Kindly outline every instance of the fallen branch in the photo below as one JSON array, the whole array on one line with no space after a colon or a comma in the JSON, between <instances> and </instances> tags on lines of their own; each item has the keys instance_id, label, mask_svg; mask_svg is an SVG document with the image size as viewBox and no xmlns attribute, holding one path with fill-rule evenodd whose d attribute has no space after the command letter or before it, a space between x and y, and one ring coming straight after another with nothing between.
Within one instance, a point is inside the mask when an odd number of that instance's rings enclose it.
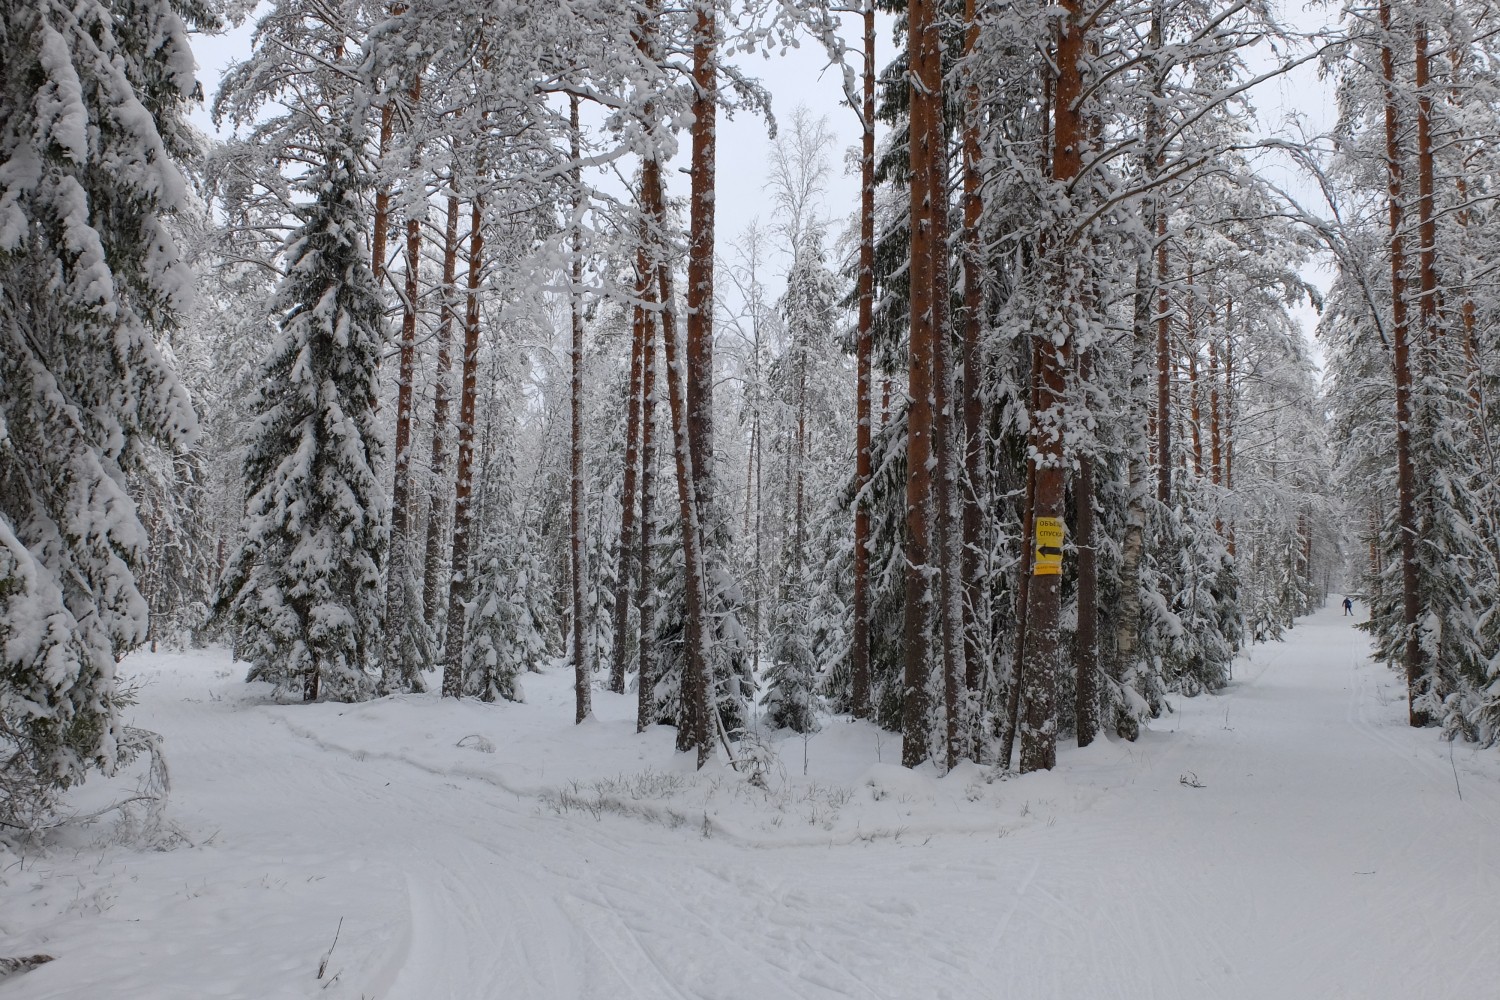
<instances>
[{"instance_id":1,"label":"fallen branch","mask_svg":"<svg viewBox=\"0 0 1500 1000\"><path fill-rule=\"evenodd\" d=\"M54 960L53 956L42 954L34 954L29 956L6 958L0 958L0 979L30 971L36 967Z\"/></svg>"}]
</instances>

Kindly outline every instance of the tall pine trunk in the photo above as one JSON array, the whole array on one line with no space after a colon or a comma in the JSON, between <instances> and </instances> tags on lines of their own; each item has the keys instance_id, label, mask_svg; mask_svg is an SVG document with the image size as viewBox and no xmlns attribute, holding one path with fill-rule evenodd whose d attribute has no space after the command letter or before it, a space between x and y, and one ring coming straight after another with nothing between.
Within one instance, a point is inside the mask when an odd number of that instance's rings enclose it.
<instances>
[{"instance_id":1,"label":"tall pine trunk","mask_svg":"<svg viewBox=\"0 0 1500 1000\"><path fill-rule=\"evenodd\" d=\"M639 554L637 568L636 604L639 618L637 731L642 732L654 722L656 667L654 624L656 612L656 588L653 576L655 471L656 456L655 349L658 310L657 295L653 293L654 269L647 228L643 225L641 247L637 257L641 279L639 292L642 305L641 326L641 413Z\"/></svg>"},{"instance_id":2,"label":"tall pine trunk","mask_svg":"<svg viewBox=\"0 0 1500 1000\"><path fill-rule=\"evenodd\" d=\"M433 433L430 464L431 503L427 525L423 580L424 617L429 631L436 636L441 607L438 584L442 561L443 528L450 500L445 477L447 470L447 438L450 403L451 343L457 312L455 280L458 245L459 199L451 190L447 197L444 233L440 316L436 336L437 345L436 368L434 375Z\"/></svg>"},{"instance_id":3,"label":"tall pine trunk","mask_svg":"<svg viewBox=\"0 0 1500 1000\"><path fill-rule=\"evenodd\" d=\"M707 517L712 500L713 455L713 334L717 99L717 23L713 0L697 0L693 44L693 77L695 97L692 103L690 219L689 250L685 298L687 335L686 352L686 392L696 498L701 515Z\"/></svg>"},{"instance_id":4,"label":"tall pine trunk","mask_svg":"<svg viewBox=\"0 0 1500 1000\"><path fill-rule=\"evenodd\" d=\"M1142 435L1132 434L1127 463L1127 501L1124 536L1121 545L1119 608L1115 617L1115 673L1124 684L1132 680L1138 667L1141 600L1141 568L1144 552L1147 517L1146 506L1149 494L1148 469L1150 434ZM1145 373L1152 352L1151 335L1151 255L1144 251L1138 256L1132 328L1132 373L1130 381L1131 418L1138 421L1150 409ZM1122 711L1114 721L1117 733L1132 738L1136 731L1133 718Z\"/></svg>"},{"instance_id":5,"label":"tall pine trunk","mask_svg":"<svg viewBox=\"0 0 1500 1000\"><path fill-rule=\"evenodd\" d=\"M1187 362L1188 401L1189 417L1188 428L1190 436L1194 476L1201 480L1204 472L1201 402L1198 367L1198 353L1197 310L1194 298L1194 273L1192 259L1188 258L1184 278L1187 289L1183 308L1185 324L1185 351Z\"/></svg>"},{"instance_id":6,"label":"tall pine trunk","mask_svg":"<svg viewBox=\"0 0 1500 1000\"><path fill-rule=\"evenodd\" d=\"M613 693L624 693L627 664L632 568L638 557L635 546L638 470L640 462L640 429L643 355L648 334L645 294L651 280L649 264L643 243L638 249L636 299L632 309L632 337L627 395L624 462L613 629L614 636L609 688Z\"/></svg>"},{"instance_id":7,"label":"tall pine trunk","mask_svg":"<svg viewBox=\"0 0 1500 1000\"><path fill-rule=\"evenodd\" d=\"M1005 722L999 758L1001 769L1009 769L1014 752L1015 740L1020 727L1019 716L1022 704L1025 663L1024 652L1027 634L1029 589L1028 583L1033 569L1033 514L1036 489L1036 462L1034 456L1027 455L1021 518L1020 556L1017 562L1015 610L1015 624L1011 676L1006 693ZM1038 412L1040 395L1038 345L1033 339L1028 370L1028 413Z\"/></svg>"},{"instance_id":8,"label":"tall pine trunk","mask_svg":"<svg viewBox=\"0 0 1500 1000\"><path fill-rule=\"evenodd\" d=\"M963 219L962 258L963 272L962 383L964 442L964 490L962 496L962 549L959 563L964 591L963 626L966 699L963 708L969 754L978 760L981 738L978 716L989 653L984 614L984 566L981 558L984 505L989 501L986 488L982 432L984 410L982 396L983 253L979 228L983 212L980 138L983 115L976 62L981 34L976 0L966 0L964 129L962 143L963 167Z\"/></svg>"},{"instance_id":9,"label":"tall pine trunk","mask_svg":"<svg viewBox=\"0 0 1500 1000\"><path fill-rule=\"evenodd\" d=\"M868 718L871 713L870 676L870 606L869 583L870 502L868 493L873 474L872 454L872 342L874 287L875 138L874 129L875 99L875 0L864 0L864 63L862 115L860 230L858 289L856 413L856 468L854 526L854 585L851 662L852 712L855 718Z\"/></svg>"},{"instance_id":10,"label":"tall pine trunk","mask_svg":"<svg viewBox=\"0 0 1500 1000\"><path fill-rule=\"evenodd\" d=\"M1041 337L1037 346L1039 399L1032 417L1031 450L1036 457L1035 490L1032 502L1033 568L1028 581L1027 626L1023 656L1024 710L1021 728L1020 769L1023 773L1055 767L1057 730L1056 687L1060 650L1061 570L1064 506L1064 433L1067 416L1066 395L1071 335L1060 343L1049 333ZM1052 177L1064 184L1078 175L1085 133L1081 111L1084 32L1081 0L1066 0L1056 43L1056 79L1053 110ZM1058 307L1067 311L1082 281L1076 270L1087 265L1075 241L1060 235L1043 259L1053 258L1048 277L1057 282Z\"/></svg>"},{"instance_id":11,"label":"tall pine trunk","mask_svg":"<svg viewBox=\"0 0 1500 1000\"><path fill-rule=\"evenodd\" d=\"M1210 336L1208 340L1208 371L1209 435L1210 450L1209 457L1209 470L1210 480L1215 487L1222 486L1222 445L1220 419L1222 401L1219 377L1220 371L1219 356L1216 337ZM1226 299L1225 310L1226 328L1229 320L1229 315L1232 304Z\"/></svg>"},{"instance_id":12,"label":"tall pine trunk","mask_svg":"<svg viewBox=\"0 0 1500 1000\"><path fill-rule=\"evenodd\" d=\"M1172 398L1170 332L1169 268L1167 244L1169 207L1164 193L1158 186L1152 193L1153 207L1156 309L1155 314L1157 395L1153 425L1155 429L1155 467L1158 501L1165 507L1170 507L1172 495ZM1148 181L1156 185L1165 161L1160 108L1164 102L1165 67L1157 66L1152 99L1147 108L1146 134L1149 160ZM1164 17L1162 0L1156 0L1152 7L1149 42L1154 58L1160 60L1163 47Z\"/></svg>"},{"instance_id":13,"label":"tall pine trunk","mask_svg":"<svg viewBox=\"0 0 1500 1000\"><path fill-rule=\"evenodd\" d=\"M483 259L482 201L476 196L471 206L469 261L458 430L448 619L442 692L444 696L460 697L463 690L463 663L465 639L465 601L470 588L468 568L470 549L470 530L480 322L479 291Z\"/></svg>"},{"instance_id":14,"label":"tall pine trunk","mask_svg":"<svg viewBox=\"0 0 1500 1000\"><path fill-rule=\"evenodd\" d=\"M945 169L938 179L938 203L941 207L940 232L934 251L934 324L933 365L936 475L935 494L939 600L938 619L940 626L945 722L945 766L950 770L967 750L968 740L962 718L967 699L964 659L964 597L961 553L958 436L958 404L954 353L947 322L949 293L946 228L947 185Z\"/></svg>"},{"instance_id":15,"label":"tall pine trunk","mask_svg":"<svg viewBox=\"0 0 1500 1000\"><path fill-rule=\"evenodd\" d=\"M679 721L677 746L680 751L696 748L698 768L704 766L712 750L708 713L710 680L706 627L706 585L692 455L684 373L684 358L671 297L670 265L665 259L661 237L665 223L665 199L659 164L648 160L642 175L649 204L648 213L655 224L656 267L659 277L666 373L674 459L678 489L679 515L684 558L686 614L682 706Z\"/></svg>"},{"instance_id":16,"label":"tall pine trunk","mask_svg":"<svg viewBox=\"0 0 1500 1000\"><path fill-rule=\"evenodd\" d=\"M390 545L388 558L385 618L387 654L383 672L382 689L422 691L420 651L426 652L426 641L414 642L417 630L426 628L414 618L411 602L413 531L411 512L411 458L413 399L421 246L420 220L413 215L405 221L406 272L402 293L402 319L399 344Z\"/></svg>"},{"instance_id":17,"label":"tall pine trunk","mask_svg":"<svg viewBox=\"0 0 1500 1000\"><path fill-rule=\"evenodd\" d=\"M390 190L388 182L382 180L377 188L374 201L374 212L371 243L371 267L378 286L383 286L386 278L386 258L390 209ZM393 133L394 121L394 105L388 96L381 112L381 119L377 141L377 162L383 163Z\"/></svg>"},{"instance_id":18,"label":"tall pine trunk","mask_svg":"<svg viewBox=\"0 0 1500 1000\"><path fill-rule=\"evenodd\" d=\"M578 98L570 95L570 135L574 192L570 274L571 349L570 494L570 562L575 702L575 723L582 723L591 713L590 666L584 644L585 627L584 576L583 359L584 324L581 293L583 266L582 214L583 200Z\"/></svg>"},{"instance_id":19,"label":"tall pine trunk","mask_svg":"<svg viewBox=\"0 0 1500 1000\"><path fill-rule=\"evenodd\" d=\"M1100 726L1098 692L1099 667L1098 618L1098 568L1095 509L1095 463L1092 448L1084 447L1078 457L1078 467L1074 487L1074 499L1076 511L1077 591L1077 621L1073 651L1075 690L1075 729L1077 744L1081 747L1091 745ZM1090 383L1093 373L1093 351L1079 352L1078 369L1080 383L1086 388ZM1091 313L1097 306L1097 296L1091 291L1089 303Z\"/></svg>"},{"instance_id":20,"label":"tall pine trunk","mask_svg":"<svg viewBox=\"0 0 1500 1000\"><path fill-rule=\"evenodd\" d=\"M911 0L908 6L908 31L910 60L910 335L906 505L907 532L903 624L904 664L902 765L913 768L928 758L928 702L927 693L932 601L929 528L933 513L930 460L934 457L934 349L942 332L938 268L945 267L943 179L946 170L940 28L934 0Z\"/></svg>"},{"instance_id":21,"label":"tall pine trunk","mask_svg":"<svg viewBox=\"0 0 1500 1000\"><path fill-rule=\"evenodd\" d=\"M713 636L709 614L710 592L707 540L712 521L713 427L713 307L717 93L717 22L712 0L697 0L693 33L693 81L689 251L687 269L685 350L679 351L673 323L664 328L669 396L676 426L679 387L683 409L680 427L674 426L674 444L686 451L678 456L679 476L685 475L692 505L682 508L685 562L691 534L692 563L686 567L689 575L687 611L690 648L681 690L683 725L678 729L678 750L696 749L700 768L712 752L712 713L716 713L710 651Z\"/></svg>"},{"instance_id":22,"label":"tall pine trunk","mask_svg":"<svg viewBox=\"0 0 1500 1000\"><path fill-rule=\"evenodd\" d=\"M1422 342L1428 350L1442 337L1439 310L1435 200L1435 168L1432 129L1432 102L1430 80L1430 57L1428 47L1428 30L1424 21L1415 26L1415 83L1417 91L1418 240L1419 244L1419 316Z\"/></svg>"},{"instance_id":23,"label":"tall pine trunk","mask_svg":"<svg viewBox=\"0 0 1500 1000\"><path fill-rule=\"evenodd\" d=\"M421 263L421 227L426 205L426 190L421 188L421 198L408 194L405 225L405 277L401 296L402 318L399 347L391 528L387 574L386 631L387 641L382 683L383 690L423 691L422 672L431 656L426 625L414 614L422 599L412 591L421 584L414 574L415 536L411 507L411 466L414 383ZM422 101L421 77L416 78L407 94L413 114ZM414 145L407 182L419 190L419 159Z\"/></svg>"},{"instance_id":24,"label":"tall pine trunk","mask_svg":"<svg viewBox=\"0 0 1500 1000\"><path fill-rule=\"evenodd\" d=\"M1420 602L1417 556L1416 481L1411 442L1411 424L1413 418L1409 323L1406 290L1406 262L1404 239L1403 167L1391 31L1391 12L1388 0L1381 0L1377 10L1382 34L1381 59L1384 84L1384 116L1388 179L1389 244L1392 300L1392 338L1395 390L1398 512L1402 578L1403 669L1407 678L1409 725L1424 726L1430 722L1426 713L1415 706L1421 694L1424 669L1418 630Z\"/></svg>"}]
</instances>

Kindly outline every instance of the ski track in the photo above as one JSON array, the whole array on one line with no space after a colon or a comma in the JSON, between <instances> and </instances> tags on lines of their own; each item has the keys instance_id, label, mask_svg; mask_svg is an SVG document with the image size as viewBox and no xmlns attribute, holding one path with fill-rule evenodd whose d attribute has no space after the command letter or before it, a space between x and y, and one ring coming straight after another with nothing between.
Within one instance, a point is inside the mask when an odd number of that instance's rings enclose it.
<instances>
[{"instance_id":1,"label":"ski track","mask_svg":"<svg viewBox=\"0 0 1500 1000\"><path fill-rule=\"evenodd\" d=\"M236 998L771 1000L968 1000L991 997L1175 1000L1491 997L1499 980L1495 830L1500 827L1500 765L1494 753L1449 746L1405 727L1401 678L1367 660L1364 635L1327 610L1301 622L1285 643L1254 648L1222 694L1181 700L1134 745L1109 739L1083 752L1064 748L1058 773L996 783L994 820L908 812L918 834L753 835L690 807L642 804L629 815L568 810L518 762L505 770L437 766L400 748L362 751L250 693L203 698L188 657L148 659L140 722L166 734L178 779L175 815L196 846L142 854L106 847L33 867L34 891L74 879L78 897L60 915L54 906L15 947L58 953L59 960L0 985L5 1000ZM16 933L18 909L0 905L0 945ZM313 976L340 920L326 980Z\"/></svg>"}]
</instances>

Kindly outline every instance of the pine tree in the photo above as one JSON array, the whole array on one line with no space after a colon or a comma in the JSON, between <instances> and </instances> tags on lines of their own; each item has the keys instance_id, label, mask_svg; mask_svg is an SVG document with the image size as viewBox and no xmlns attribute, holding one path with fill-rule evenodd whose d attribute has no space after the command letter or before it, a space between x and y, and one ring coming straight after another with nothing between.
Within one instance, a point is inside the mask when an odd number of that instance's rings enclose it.
<instances>
[{"instance_id":1,"label":"pine tree","mask_svg":"<svg viewBox=\"0 0 1500 1000\"><path fill-rule=\"evenodd\" d=\"M375 471L386 450L375 424L378 360L384 337L383 312L365 247L366 222L352 130L347 129L306 184L315 200L297 210L303 222L286 249L286 273L272 302L280 331L266 361L256 408L259 415L245 467L248 495L244 537L221 583L218 611L229 616L239 634L238 653L252 664L248 679L269 681L281 689L300 688L304 700L362 701L376 693L382 647L380 565L388 539L388 508Z\"/></svg>"},{"instance_id":2,"label":"pine tree","mask_svg":"<svg viewBox=\"0 0 1500 1000\"><path fill-rule=\"evenodd\" d=\"M1335 178L1308 153L1335 215L1316 228L1340 264L1330 312L1319 330L1329 342L1340 478L1362 512L1370 558L1366 579L1377 656L1401 665L1406 675L1411 725L1440 724L1447 735L1493 741L1496 666L1500 656L1494 609L1500 574L1493 522L1494 473L1492 387L1493 339L1482 316L1493 310L1476 279L1490 227L1476 180L1493 172L1489 154L1471 139L1494 114L1493 41L1477 32L1465 7L1448 8L1438 19L1423 5L1380 3L1374 21L1349 14L1348 47L1358 56L1340 62L1340 116Z\"/></svg>"},{"instance_id":3,"label":"pine tree","mask_svg":"<svg viewBox=\"0 0 1500 1000\"><path fill-rule=\"evenodd\" d=\"M189 303L193 277L180 260L166 217L187 207L188 190L176 164L195 148L181 111L196 90L187 24L212 29L217 21L206 4L173 1L7 0L0 4L0 300L0 798L0 820L44 815L54 792L81 778L89 766L113 767L120 730L115 662L147 637L148 611L134 580L147 540L123 481L150 437L172 447L189 443L196 431L195 413L156 343Z\"/></svg>"}]
</instances>

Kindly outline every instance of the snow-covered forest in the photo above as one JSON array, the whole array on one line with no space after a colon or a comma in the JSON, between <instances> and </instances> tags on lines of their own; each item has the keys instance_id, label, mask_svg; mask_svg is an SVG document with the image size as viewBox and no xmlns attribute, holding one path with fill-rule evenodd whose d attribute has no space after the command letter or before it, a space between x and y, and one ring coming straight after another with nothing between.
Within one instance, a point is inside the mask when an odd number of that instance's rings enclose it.
<instances>
[{"instance_id":1,"label":"snow-covered forest","mask_svg":"<svg viewBox=\"0 0 1500 1000\"><path fill-rule=\"evenodd\" d=\"M821 0L576 0L537 7L503 0L0 0L0 863L0 897L30 885L34 906L0 902L0 988L100 997L122 961L126 996L609 996L979 996L1244 996L1415 995L1436 981L1333 975L1280 926L1307 982L1239 938L1231 955L1194 922L1250 888L1209 880L1200 899L1159 893L1171 860L1148 850L1044 884L1053 909L1021 901L1038 870L1181 813L1180 862L1201 875L1218 850L1258 850L1229 812L1304 808L1368 858L1302 857L1295 817L1261 831L1318 877L1282 886L1282 906L1319 885L1329 921L1370 916L1327 876L1403 865L1385 936L1408 908L1432 904L1460 929L1438 947L1451 987L1500 982L1500 967L1460 948L1500 874L1474 844L1500 821L1500 216L1495 210L1500 49L1488 0L1381 0L1293 10L1262 2ZM200 941L206 914L237 944L319 938L311 954L183 956L97 929L119 898L130 918ZM724 183L720 125L731 116L761 123L765 164L755 187ZM1130 921L1170 903L1181 978L1157 989ZM781 107L765 81L794 47L828 64L803 107ZM1307 751L1333 755L1321 785L1231 784L1241 749L1284 777ZM1333 108L1261 107L1280 81L1314 69ZM877 851L853 888L793 848ZM1389 844L1405 834L1448 846L1426 882ZM225 72L205 80L193 50L226 32L244 43ZM1352 784L1380 780L1392 751L1412 765L1376 802L1348 802ZM1077 965L1038 920L1109 942ZM180 915L216 871L234 872L222 907ZM1374 846L1356 818L1375 806L1408 822ZM933 839L946 843L929 886L903 868ZM1104 921L1082 894L1099 882L1131 911ZM481 892L511 838L528 865ZM911 923L916 959L895 962L879 942ZM457 937L483 927L501 946L482 962ZM955 911L972 877L1006 900ZM837 942L804 953L794 929L818 926ZM1041 964L994 958L1012 933ZM639 936L659 933L696 943L656 954ZM859 142L843 150L829 117L854 122ZM978 917L984 942L937 931ZM350 840L346 866L312 837Z\"/></svg>"}]
</instances>

